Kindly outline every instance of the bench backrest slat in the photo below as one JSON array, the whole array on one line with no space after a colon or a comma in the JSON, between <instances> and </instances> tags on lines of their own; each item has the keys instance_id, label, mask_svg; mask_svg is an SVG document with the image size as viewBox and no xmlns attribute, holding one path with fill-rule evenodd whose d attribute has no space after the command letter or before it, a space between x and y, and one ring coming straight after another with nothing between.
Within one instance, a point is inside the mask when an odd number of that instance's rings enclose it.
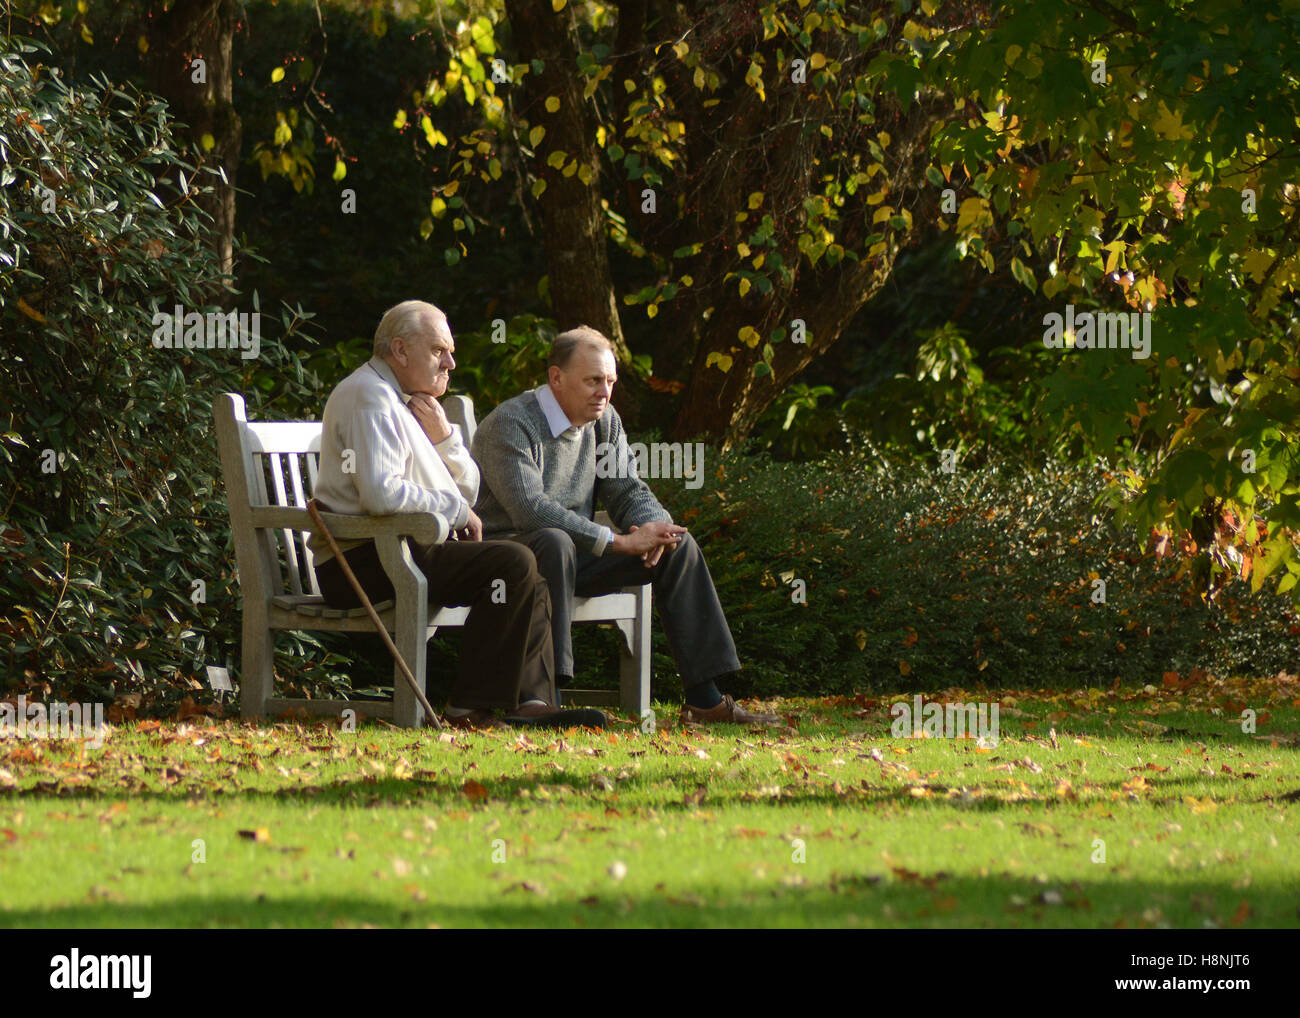
<instances>
[{"instance_id":1,"label":"bench backrest slat","mask_svg":"<svg viewBox=\"0 0 1300 1018\"><path fill-rule=\"evenodd\" d=\"M317 455L310 453L297 454L289 453L288 458L290 476L295 506L304 509L315 487L314 476L314 465ZM310 546L302 533L301 537L301 550L305 576L311 594L319 594L319 588L315 575L313 558ZM308 473L312 478L310 482L310 491L304 490L302 472L300 465L300 458L308 464Z\"/></svg>"},{"instance_id":2,"label":"bench backrest slat","mask_svg":"<svg viewBox=\"0 0 1300 1018\"><path fill-rule=\"evenodd\" d=\"M282 453L300 453L319 450L321 427L320 422L246 422L245 425L253 452L265 454Z\"/></svg>"},{"instance_id":3,"label":"bench backrest slat","mask_svg":"<svg viewBox=\"0 0 1300 1018\"><path fill-rule=\"evenodd\" d=\"M284 572L287 579L290 592L295 595L302 595L299 557L294 532L287 528L281 531L282 542L287 562L287 568ZM276 506L288 506L282 466L282 453L272 453L267 456L272 475Z\"/></svg>"}]
</instances>

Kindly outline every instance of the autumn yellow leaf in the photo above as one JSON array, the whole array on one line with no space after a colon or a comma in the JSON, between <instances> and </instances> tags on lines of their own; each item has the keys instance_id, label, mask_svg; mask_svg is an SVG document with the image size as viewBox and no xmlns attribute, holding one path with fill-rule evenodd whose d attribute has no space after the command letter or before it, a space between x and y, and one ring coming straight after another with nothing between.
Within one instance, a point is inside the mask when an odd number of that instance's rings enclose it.
<instances>
[{"instance_id":1,"label":"autumn yellow leaf","mask_svg":"<svg viewBox=\"0 0 1300 1018\"><path fill-rule=\"evenodd\" d=\"M1157 107L1158 115L1153 125L1153 129L1158 136L1166 140L1190 139L1194 136L1191 129L1183 125L1181 113L1169 109L1165 102L1161 101Z\"/></svg>"},{"instance_id":2,"label":"autumn yellow leaf","mask_svg":"<svg viewBox=\"0 0 1300 1018\"><path fill-rule=\"evenodd\" d=\"M1266 272L1273 262L1275 257L1273 253L1262 250L1250 250L1243 256L1242 263L1245 270L1255 282L1262 282Z\"/></svg>"},{"instance_id":3,"label":"autumn yellow leaf","mask_svg":"<svg viewBox=\"0 0 1300 1018\"><path fill-rule=\"evenodd\" d=\"M964 200L959 208L957 227L959 231L964 231L973 226L977 226L981 224L991 225L992 217L985 199L973 197Z\"/></svg>"},{"instance_id":4,"label":"autumn yellow leaf","mask_svg":"<svg viewBox=\"0 0 1300 1018\"><path fill-rule=\"evenodd\" d=\"M1104 249L1110 252L1103 271L1108 274L1114 272L1119 262L1120 257L1126 251L1126 246L1123 241L1117 240L1106 245Z\"/></svg>"},{"instance_id":5,"label":"autumn yellow leaf","mask_svg":"<svg viewBox=\"0 0 1300 1018\"><path fill-rule=\"evenodd\" d=\"M29 305L23 298L19 297L17 301L17 306L20 312L29 318L39 323L44 324L46 320L44 315Z\"/></svg>"}]
</instances>

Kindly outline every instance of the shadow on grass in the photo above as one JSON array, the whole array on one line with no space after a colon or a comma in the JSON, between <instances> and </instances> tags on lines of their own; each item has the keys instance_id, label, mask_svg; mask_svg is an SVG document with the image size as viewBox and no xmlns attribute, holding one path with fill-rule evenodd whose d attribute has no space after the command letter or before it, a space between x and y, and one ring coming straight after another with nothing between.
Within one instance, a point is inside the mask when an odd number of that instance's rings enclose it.
<instances>
[{"instance_id":1,"label":"shadow on grass","mask_svg":"<svg viewBox=\"0 0 1300 1018\"><path fill-rule=\"evenodd\" d=\"M614 793L597 789L592 776L561 773L473 778L486 790L487 799L469 797L464 790L464 778L442 781L416 777L403 779L364 774L354 779L267 789L177 784L163 789L145 785L117 790L47 782L28 789L0 789L0 804L37 800L98 803L121 800L171 802L228 800L296 802L344 806L437 806L444 809L561 808L583 802L635 811L649 809L667 813L750 805L860 808L899 805L918 810L946 806L973 812L1024 811L1026 807L1084 809L1095 803L1179 804L1192 788L1231 789L1223 798L1245 803L1290 800L1297 792L1262 777L1244 780L1239 774L1164 774L1131 768L1147 782L1142 794L1125 790L1126 776L1085 782L1090 789L1122 793L1119 798L1092 794L1076 798L1041 792L1032 797L1013 798L1015 791L1002 778L971 787L983 795L949 798L945 790L962 788L937 780L928 796L915 796L911 789L919 780L891 783L887 775L863 784L850 784L836 792L829 783L782 783L780 795L759 795L753 787L722 790L708 783L710 775L687 771L671 790L662 787L672 776L635 775L618 781ZM1062 772L1061 778L1080 781L1083 776ZM756 778L751 785L762 786L773 778ZM1006 776L1020 782L1017 770Z\"/></svg>"},{"instance_id":2,"label":"shadow on grass","mask_svg":"<svg viewBox=\"0 0 1300 1018\"><path fill-rule=\"evenodd\" d=\"M1258 881L1243 891L1222 880L1174 884L1129 879L1102 867L1096 879L1046 884L1002 874L986 877L908 874L906 870L835 873L823 883L790 886L780 881L801 879L797 865L774 866L745 892L706 886L655 890L640 895L613 889L594 894L588 889L565 896L549 872L524 888L522 879L503 877L491 903L460 904L452 889L425 881L426 901L405 904L363 894L298 896L278 890L237 896L189 896L149 905L97 902L42 909L0 910L0 928L65 928L128 927L137 928L402 926L571 928L576 927L782 927L906 926L961 928L1039 928L1266 927L1297 927L1297 888L1281 882Z\"/></svg>"}]
</instances>

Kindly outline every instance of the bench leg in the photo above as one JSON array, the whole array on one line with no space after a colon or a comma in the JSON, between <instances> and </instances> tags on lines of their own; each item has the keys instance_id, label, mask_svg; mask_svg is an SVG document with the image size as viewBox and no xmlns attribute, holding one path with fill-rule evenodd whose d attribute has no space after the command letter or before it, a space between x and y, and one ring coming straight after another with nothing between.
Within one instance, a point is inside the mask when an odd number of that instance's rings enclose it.
<instances>
[{"instance_id":1,"label":"bench leg","mask_svg":"<svg viewBox=\"0 0 1300 1018\"><path fill-rule=\"evenodd\" d=\"M274 693L274 636L265 619L249 613L246 608L242 626L240 693L241 717L245 719L258 719L265 715L266 702Z\"/></svg>"},{"instance_id":2,"label":"bench leg","mask_svg":"<svg viewBox=\"0 0 1300 1018\"><path fill-rule=\"evenodd\" d=\"M406 627L399 622L393 641L423 690L425 686L426 640L427 628L425 624L412 624ZM402 727L419 728L424 722L424 712L407 681L394 663L394 696L393 723Z\"/></svg>"},{"instance_id":3,"label":"bench leg","mask_svg":"<svg viewBox=\"0 0 1300 1018\"><path fill-rule=\"evenodd\" d=\"M426 578L412 560L406 541L400 538L379 539L376 543L381 562L393 583L395 591L395 622L394 643L423 691L425 685L426 644L428 619ZM393 724L417 729L423 722L424 712L399 667L394 663Z\"/></svg>"},{"instance_id":4,"label":"bench leg","mask_svg":"<svg viewBox=\"0 0 1300 1018\"><path fill-rule=\"evenodd\" d=\"M636 588L637 607L635 617L631 620L623 620L618 623L627 647L620 646L620 701L622 709L641 719L649 709L650 701L651 666L651 587L649 583Z\"/></svg>"}]
</instances>

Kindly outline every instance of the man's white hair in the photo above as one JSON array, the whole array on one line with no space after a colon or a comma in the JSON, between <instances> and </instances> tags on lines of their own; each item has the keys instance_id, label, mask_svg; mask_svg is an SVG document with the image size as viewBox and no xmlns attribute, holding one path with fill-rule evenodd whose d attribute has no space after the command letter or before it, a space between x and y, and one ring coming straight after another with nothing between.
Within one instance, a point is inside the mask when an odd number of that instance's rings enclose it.
<instances>
[{"instance_id":1,"label":"man's white hair","mask_svg":"<svg viewBox=\"0 0 1300 1018\"><path fill-rule=\"evenodd\" d=\"M430 303L418 300L408 300L395 305L385 312L375 332L373 354L380 357L390 356L392 339L400 337L409 341L432 334L440 326L445 326L446 317L443 311Z\"/></svg>"}]
</instances>

